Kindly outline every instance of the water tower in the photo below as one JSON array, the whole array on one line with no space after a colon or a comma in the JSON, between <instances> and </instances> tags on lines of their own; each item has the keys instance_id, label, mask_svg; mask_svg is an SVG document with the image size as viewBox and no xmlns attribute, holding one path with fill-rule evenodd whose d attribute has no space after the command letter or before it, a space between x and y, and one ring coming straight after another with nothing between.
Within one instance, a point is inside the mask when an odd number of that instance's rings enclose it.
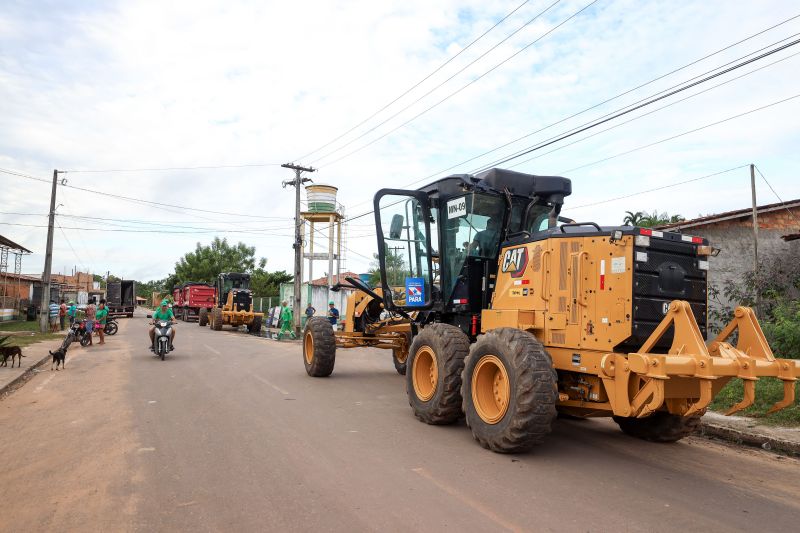
<instances>
[{"instance_id":1,"label":"water tower","mask_svg":"<svg viewBox=\"0 0 800 533\"><path fill-rule=\"evenodd\" d=\"M336 281L341 271L342 245L342 222L344 218L343 208L336 201L338 189L333 186L320 184L306 185L307 201L307 211L300 212L302 220L309 223L309 236L307 240L304 234L303 240L308 243L308 250L302 255L308 262L309 282L314 280L313 271L314 261L324 260L328 261L328 287L334 284L334 259L336 263ZM327 232L327 249L323 252L315 252L315 242L319 243ZM322 228L315 228L316 223L324 223Z\"/></svg>"}]
</instances>

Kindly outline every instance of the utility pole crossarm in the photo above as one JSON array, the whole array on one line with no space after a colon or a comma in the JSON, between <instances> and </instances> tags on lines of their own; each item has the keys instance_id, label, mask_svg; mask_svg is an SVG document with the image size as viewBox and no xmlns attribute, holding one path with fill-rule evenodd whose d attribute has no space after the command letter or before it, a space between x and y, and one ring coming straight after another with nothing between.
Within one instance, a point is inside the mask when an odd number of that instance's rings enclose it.
<instances>
[{"instance_id":1,"label":"utility pole crossarm","mask_svg":"<svg viewBox=\"0 0 800 533\"><path fill-rule=\"evenodd\" d=\"M287 163L280 166L295 171L295 180L284 182L284 185L290 185L296 187L295 224L295 241L293 245L295 256L293 313L295 334L300 334L301 293L302 285L303 235L302 226L302 222L300 214L301 194L301 187L304 182L312 180L301 177L302 172L314 172L317 170L312 167L305 167L291 163Z\"/></svg>"}]
</instances>

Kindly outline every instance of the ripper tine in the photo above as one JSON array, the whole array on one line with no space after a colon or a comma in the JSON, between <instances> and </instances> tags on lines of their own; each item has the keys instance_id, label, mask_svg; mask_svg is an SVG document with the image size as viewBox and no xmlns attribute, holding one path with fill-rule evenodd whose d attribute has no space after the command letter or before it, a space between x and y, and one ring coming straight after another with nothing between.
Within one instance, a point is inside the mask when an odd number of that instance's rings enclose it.
<instances>
[{"instance_id":1,"label":"ripper tine","mask_svg":"<svg viewBox=\"0 0 800 533\"><path fill-rule=\"evenodd\" d=\"M752 379L743 379L744 391L743 399L724 413L728 416L747 408L755 402L755 386L756 380Z\"/></svg>"},{"instance_id":2,"label":"ripper tine","mask_svg":"<svg viewBox=\"0 0 800 533\"><path fill-rule=\"evenodd\" d=\"M774 404L769 410L767 414L773 413L785 408L793 404L795 399L795 384L796 380L783 380L784 396L782 400Z\"/></svg>"}]
</instances>

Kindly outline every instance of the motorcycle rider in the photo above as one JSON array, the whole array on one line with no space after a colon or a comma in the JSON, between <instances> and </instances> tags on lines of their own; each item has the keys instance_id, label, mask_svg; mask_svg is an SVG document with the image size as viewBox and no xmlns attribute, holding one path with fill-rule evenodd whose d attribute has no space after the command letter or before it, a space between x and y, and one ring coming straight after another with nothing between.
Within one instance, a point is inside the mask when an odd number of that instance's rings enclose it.
<instances>
[{"instance_id":1,"label":"motorcycle rider","mask_svg":"<svg viewBox=\"0 0 800 533\"><path fill-rule=\"evenodd\" d=\"M150 349L152 352L155 338L155 325L157 321L169 321L171 325L175 323L175 318L173 313L169 306L169 301L165 298L161 303L159 308L152 314L152 325L149 331L150 341L151 339ZM170 351L174 350L175 327L171 328Z\"/></svg>"}]
</instances>

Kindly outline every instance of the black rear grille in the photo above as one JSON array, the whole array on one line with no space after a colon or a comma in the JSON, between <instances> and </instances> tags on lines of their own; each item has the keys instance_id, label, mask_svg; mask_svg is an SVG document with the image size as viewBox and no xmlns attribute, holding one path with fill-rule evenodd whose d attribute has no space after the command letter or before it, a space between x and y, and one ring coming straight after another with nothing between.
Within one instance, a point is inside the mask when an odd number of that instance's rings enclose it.
<instances>
[{"instance_id":1,"label":"black rear grille","mask_svg":"<svg viewBox=\"0 0 800 533\"><path fill-rule=\"evenodd\" d=\"M234 310L239 311L249 311L251 306L252 298L250 291L245 289L234 289L233 300L233 304Z\"/></svg>"},{"instance_id":2,"label":"black rear grille","mask_svg":"<svg viewBox=\"0 0 800 533\"><path fill-rule=\"evenodd\" d=\"M633 288L632 336L624 344L625 350L638 349L656 328L666 314L671 301L678 299L688 301L700 328L702 335L706 337L707 297L707 280L706 271L699 268L695 244L651 238L649 247L636 247L634 253L647 253L647 262L634 261ZM665 351L671 346L673 335L669 330L656 345L657 351Z\"/></svg>"}]
</instances>

